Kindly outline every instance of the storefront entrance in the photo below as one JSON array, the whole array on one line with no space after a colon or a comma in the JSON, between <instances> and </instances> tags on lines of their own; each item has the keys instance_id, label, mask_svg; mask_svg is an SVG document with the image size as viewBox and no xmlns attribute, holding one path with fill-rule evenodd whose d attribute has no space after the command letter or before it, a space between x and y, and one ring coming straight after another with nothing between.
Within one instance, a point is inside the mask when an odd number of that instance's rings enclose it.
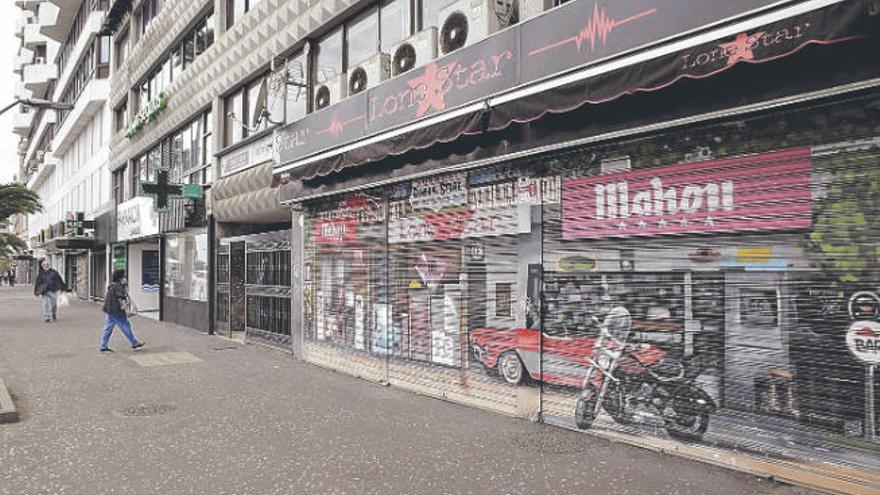
<instances>
[{"instance_id":1,"label":"storefront entrance","mask_svg":"<svg viewBox=\"0 0 880 495\"><path fill-rule=\"evenodd\" d=\"M793 375L789 358L785 332L785 286L782 273L758 273L734 272L725 274L726 314L725 350L724 401L726 407L747 411L780 413L790 415L795 413Z\"/></svg>"}]
</instances>

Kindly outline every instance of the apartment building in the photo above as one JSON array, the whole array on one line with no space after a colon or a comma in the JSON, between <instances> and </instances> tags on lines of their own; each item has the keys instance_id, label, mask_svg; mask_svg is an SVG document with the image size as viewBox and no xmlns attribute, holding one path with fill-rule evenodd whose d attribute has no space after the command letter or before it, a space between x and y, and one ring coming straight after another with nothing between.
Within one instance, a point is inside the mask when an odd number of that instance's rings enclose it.
<instances>
[{"instance_id":1,"label":"apartment building","mask_svg":"<svg viewBox=\"0 0 880 495\"><path fill-rule=\"evenodd\" d=\"M14 132L20 135L20 175L29 187L41 195L44 211L28 218L28 237L34 258L47 258L64 276L70 287L82 298L101 297L107 280L107 260L106 241L99 233L108 231L114 205L110 200L108 163L112 115L107 104L110 88L110 38L100 34L108 6L108 1L16 1L20 14L15 33L21 42L14 69L21 79L16 82L16 98L36 98L67 104L68 110L34 110L24 106L15 116Z\"/></svg>"}]
</instances>

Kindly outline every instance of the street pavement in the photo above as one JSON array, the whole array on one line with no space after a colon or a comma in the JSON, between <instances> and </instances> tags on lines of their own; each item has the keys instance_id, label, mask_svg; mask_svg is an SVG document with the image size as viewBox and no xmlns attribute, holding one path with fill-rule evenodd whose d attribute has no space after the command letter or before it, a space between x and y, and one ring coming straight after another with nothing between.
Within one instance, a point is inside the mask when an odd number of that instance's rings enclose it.
<instances>
[{"instance_id":1,"label":"street pavement","mask_svg":"<svg viewBox=\"0 0 880 495\"><path fill-rule=\"evenodd\" d=\"M19 408L21 422L0 426L0 495L62 494L213 494L222 495L331 494L807 494L812 492L739 473L574 432L489 413L363 381L299 362L288 354L256 346L242 345L177 326L137 317L132 319L136 336L147 343L146 349L132 351L117 330L110 345L117 351L107 356L98 352L102 314L97 304L77 301L60 310L58 323L43 323L38 302L28 287L0 287L0 372Z\"/></svg>"}]
</instances>

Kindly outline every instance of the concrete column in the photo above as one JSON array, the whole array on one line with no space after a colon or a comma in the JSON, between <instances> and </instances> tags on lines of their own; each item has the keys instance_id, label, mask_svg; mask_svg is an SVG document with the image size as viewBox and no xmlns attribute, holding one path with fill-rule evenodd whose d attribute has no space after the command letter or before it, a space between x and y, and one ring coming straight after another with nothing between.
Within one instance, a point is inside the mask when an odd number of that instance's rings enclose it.
<instances>
[{"instance_id":1,"label":"concrete column","mask_svg":"<svg viewBox=\"0 0 880 495\"><path fill-rule=\"evenodd\" d=\"M304 331L303 327L304 317L303 319L304 259L303 251L304 245L304 213L301 205L295 204L292 213L291 238L291 270L292 274L291 287L291 332L292 352L296 358L302 359Z\"/></svg>"}]
</instances>

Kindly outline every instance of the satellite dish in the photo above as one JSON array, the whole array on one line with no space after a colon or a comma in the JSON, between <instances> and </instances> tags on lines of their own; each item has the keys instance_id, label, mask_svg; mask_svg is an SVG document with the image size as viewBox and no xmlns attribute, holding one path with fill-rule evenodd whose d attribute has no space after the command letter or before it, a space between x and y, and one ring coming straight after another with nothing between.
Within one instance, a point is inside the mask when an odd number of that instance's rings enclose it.
<instances>
[{"instance_id":1,"label":"satellite dish","mask_svg":"<svg viewBox=\"0 0 880 495\"><path fill-rule=\"evenodd\" d=\"M447 54L464 46L467 42L469 26L467 16L460 11L456 11L447 17L443 24L440 34L440 43L443 54Z\"/></svg>"},{"instance_id":2,"label":"satellite dish","mask_svg":"<svg viewBox=\"0 0 880 495\"><path fill-rule=\"evenodd\" d=\"M251 125L253 128L257 128L268 114L267 106L268 96L268 79L264 78L260 86L256 103L254 107L254 114L252 117L252 121Z\"/></svg>"}]
</instances>

